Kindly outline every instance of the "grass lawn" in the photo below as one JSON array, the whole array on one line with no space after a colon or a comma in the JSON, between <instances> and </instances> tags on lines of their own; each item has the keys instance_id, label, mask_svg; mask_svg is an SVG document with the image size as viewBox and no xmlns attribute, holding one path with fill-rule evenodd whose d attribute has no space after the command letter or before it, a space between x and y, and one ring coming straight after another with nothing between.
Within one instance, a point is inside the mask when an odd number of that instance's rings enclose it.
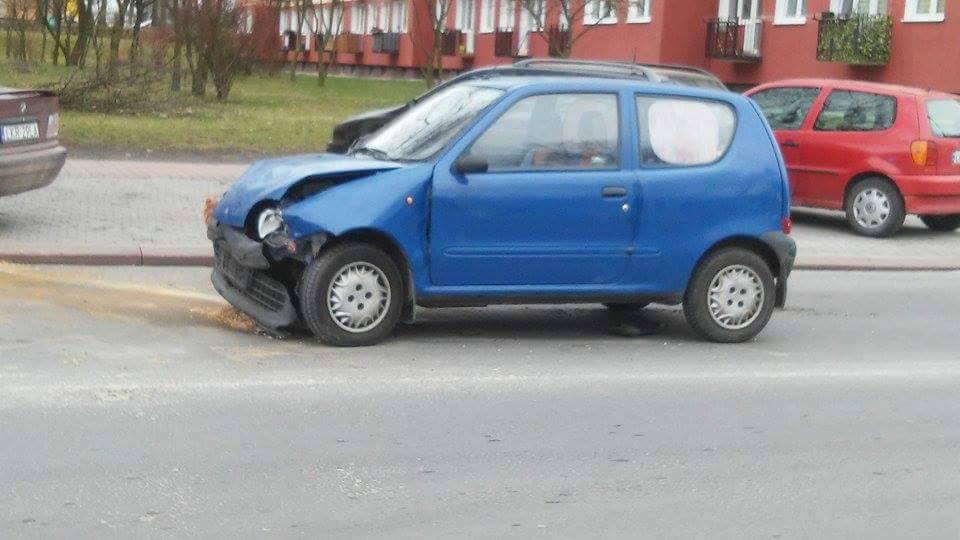
<instances>
[{"instance_id":1,"label":"grass lawn","mask_svg":"<svg viewBox=\"0 0 960 540\"><path fill-rule=\"evenodd\" d=\"M129 115L74 111L62 111L61 141L69 148L98 152L217 153L238 153L254 155L317 151L324 149L335 123L354 113L404 102L426 90L422 81L401 81L329 77L325 87L319 87L315 76L301 75L292 83L288 73L270 77L256 75L238 79L226 103L218 103L211 98L201 101L184 92L182 97L189 105L171 116L163 113ZM26 70L17 69L5 60L0 60L0 86L24 87L39 86L57 81L67 73L65 68L44 64L35 65Z\"/></svg>"}]
</instances>

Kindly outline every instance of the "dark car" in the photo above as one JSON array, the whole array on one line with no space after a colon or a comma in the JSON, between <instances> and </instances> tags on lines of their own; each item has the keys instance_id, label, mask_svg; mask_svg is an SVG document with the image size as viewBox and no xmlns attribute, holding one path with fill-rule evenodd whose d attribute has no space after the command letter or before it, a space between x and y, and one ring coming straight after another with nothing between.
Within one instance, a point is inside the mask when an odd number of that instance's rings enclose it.
<instances>
[{"instance_id":1,"label":"dark car","mask_svg":"<svg viewBox=\"0 0 960 540\"><path fill-rule=\"evenodd\" d=\"M61 170L66 158L66 149L58 142L59 124L59 102L56 94L47 91L0 88L0 196L12 195L49 185Z\"/></svg>"},{"instance_id":2,"label":"dark car","mask_svg":"<svg viewBox=\"0 0 960 540\"><path fill-rule=\"evenodd\" d=\"M472 70L447 81L405 104L366 112L347 118L334 128L331 141L327 145L327 153L345 153L356 140L377 130L415 104L453 85L476 79L507 76L553 75L603 77L621 77L625 75L660 83L671 83L709 89L727 90L722 82L709 72L689 66L654 64L634 64L630 63L551 59L526 59L510 65Z\"/></svg>"}]
</instances>

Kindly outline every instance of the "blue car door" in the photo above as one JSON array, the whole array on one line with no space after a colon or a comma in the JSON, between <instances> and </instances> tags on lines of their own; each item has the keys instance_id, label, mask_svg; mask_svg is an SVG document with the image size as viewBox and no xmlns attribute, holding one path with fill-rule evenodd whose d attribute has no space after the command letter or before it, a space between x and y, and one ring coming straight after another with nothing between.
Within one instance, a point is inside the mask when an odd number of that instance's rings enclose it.
<instances>
[{"instance_id":1,"label":"blue car door","mask_svg":"<svg viewBox=\"0 0 960 540\"><path fill-rule=\"evenodd\" d=\"M470 156L472 163L485 163L487 171L460 174L455 167L437 165L432 194L430 240L431 280L437 286L528 286L601 285L617 282L624 273L634 236L637 195L635 174L624 164L624 144L630 144L619 95L612 93L556 93L528 96L515 101L484 130L459 157Z\"/></svg>"}]
</instances>

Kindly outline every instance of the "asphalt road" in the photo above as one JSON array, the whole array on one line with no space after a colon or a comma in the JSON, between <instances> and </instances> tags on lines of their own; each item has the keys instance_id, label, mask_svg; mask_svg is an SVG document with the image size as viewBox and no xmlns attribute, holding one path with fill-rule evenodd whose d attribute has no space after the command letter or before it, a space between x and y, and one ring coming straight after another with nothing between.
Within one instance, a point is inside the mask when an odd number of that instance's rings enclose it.
<instances>
[{"instance_id":1,"label":"asphalt road","mask_svg":"<svg viewBox=\"0 0 960 540\"><path fill-rule=\"evenodd\" d=\"M607 335L607 314L597 306L435 310L379 348L337 350L305 340L281 341L254 334L213 297L203 270L37 269L0 265L0 537L444 537L708 537L712 538L957 537L960 532L960 342L957 329L960 273L799 273L794 276L789 303L756 342L726 347L697 342L675 309L654 308L648 316L666 325L657 336L631 339Z\"/></svg>"}]
</instances>

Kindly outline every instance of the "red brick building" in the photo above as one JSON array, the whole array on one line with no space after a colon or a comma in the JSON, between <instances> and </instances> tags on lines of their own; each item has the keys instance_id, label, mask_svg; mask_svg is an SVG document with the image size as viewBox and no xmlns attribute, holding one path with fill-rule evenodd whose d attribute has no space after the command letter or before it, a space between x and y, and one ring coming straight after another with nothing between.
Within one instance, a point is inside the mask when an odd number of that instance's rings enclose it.
<instances>
[{"instance_id":1,"label":"red brick building","mask_svg":"<svg viewBox=\"0 0 960 540\"><path fill-rule=\"evenodd\" d=\"M524 6L537 0L440 0L452 2L445 23L443 67L451 71L511 62L518 57L549 55L549 39L562 39L565 33L559 2L573 2L573 34L583 34L573 44L571 58L582 58L689 64L707 69L737 88L786 77L837 77L896 83L960 92L960 0L627 0L615 10L602 0L544 0L543 29ZM431 0L370 0L328 4L316 10L335 9L342 11L335 63L340 72L414 74L425 63L432 38L429 10ZM316 62L319 54L310 35L317 26L309 17L302 36L297 36L296 15L289 11L278 14L262 7L253 14L251 27L265 55L294 54L305 63Z\"/></svg>"}]
</instances>

